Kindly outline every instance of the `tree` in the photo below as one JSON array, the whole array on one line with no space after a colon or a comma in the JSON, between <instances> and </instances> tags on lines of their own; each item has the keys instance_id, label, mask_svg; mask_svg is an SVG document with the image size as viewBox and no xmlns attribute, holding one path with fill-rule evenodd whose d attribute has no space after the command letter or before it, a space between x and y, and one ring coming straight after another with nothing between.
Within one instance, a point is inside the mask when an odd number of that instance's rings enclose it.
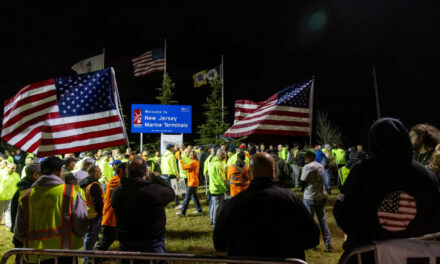
<instances>
[{"instance_id":1,"label":"tree","mask_svg":"<svg viewBox=\"0 0 440 264\"><path fill-rule=\"evenodd\" d=\"M203 105L206 110L204 114L206 117L206 123L198 127L199 131L200 138L195 141L199 144L221 144L224 140L220 139L219 135L225 132L230 125L222 121L221 89L222 87L222 81L217 78L209 82L212 89L212 91L206 102Z\"/></svg>"},{"instance_id":2,"label":"tree","mask_svg":"<svg viewBox=\"0 0 440 264\"><path fill-rule=\"evenodd\" d=\"M173 100L173 96L174 94L173 90L175 86L175 82L174 84L171 79L167 73L165 73L163 79L162 86L155 89L159 92L159 96L156 96L156 99L160 101L160 104L166 105L177 104L177 100Z\"/></svg>"},{"instance_id":3,"label":"tree","mask_svg":"<svg viewBox=\"0 0 440 264\"><path fill-rule=\"evenodd\" d=\"M318 139L318 143L321 145L328 144L335 145L333 144L340 145L342 144L342 135L338 128L333 125L330 121L328 117L328 114L322 111L318 111L317 113L317 117L316 134Z\"/></svg>"}]
</instances>

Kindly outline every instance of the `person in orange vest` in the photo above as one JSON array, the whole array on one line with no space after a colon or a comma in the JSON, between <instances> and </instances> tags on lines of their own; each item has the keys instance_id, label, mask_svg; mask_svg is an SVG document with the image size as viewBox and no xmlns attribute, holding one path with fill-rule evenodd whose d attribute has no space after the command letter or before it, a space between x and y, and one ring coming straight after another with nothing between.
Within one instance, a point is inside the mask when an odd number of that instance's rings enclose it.
<instances>
[{"instance_id":1,"label":"person in orange vest","mask_svg":"<svg viewBox=\"0 0 440 264\"><path fill-rule=\"evenodd\" d=\"M88 217L88 231L84 238L84 250L93 250L93 249L98 238L101 226L102 213L103 209L103 190L98 180L101 178L101 171L98 165L91 165L88 170L88 177L84 178L79 184L80 187L83 188L85 195L85 203L87 207ZM88 260L88 258L84 258L85 264Z\"/></svg>"},{"instance_id":2,"label":"person in orange vest","mask_svg":"<svg viewBox=\"0 0 440 264\"><path fill-rule=\"evenodd\" d=\"M227 175L230 186L230 192L231 198L248 188L250 181L249 167L246 165L245 161L246 157L244 152L237 153L237 159L235 163L228 167L228 171Z\"/></svg>"},{"instance_id":3,"label":"person in orange vest","mask_svg":"<svg viewBox=\"0 0 440 264\"><path fill-rule=\"evenodd\" d=\"M193 149L189 154L190 161L186 166L181 158L179 160L180 168L188 171L188 182L187 189L181 210L181 211L176 213L176 215L185 216L189 202L190 197L192 199L196 207L196 211L193 212L193 214L198 214L202 212L202 208L198 199L197 194L197 189L199 182L198 176L199 172L199 167L200 167L199 163L197 159L197 155Z\"/></svg>"},{"instance_id":4,"label":"person in orange vest","mask_svg":"<svg viewBox=\"0 0 440 264\"><path fill-rule=\"evenodd\" d=\"M126 169L127 163L121 162L117 165L115 170L116 174L108 183L104 198L103 215L101 225L101 237L95 247L95 250L108 250L108 249L116 239L117 234L116 225L116 217L111 203L111 199L114 189L120 185L120 179L126 177Z\"/></svg>"}]
</instances>

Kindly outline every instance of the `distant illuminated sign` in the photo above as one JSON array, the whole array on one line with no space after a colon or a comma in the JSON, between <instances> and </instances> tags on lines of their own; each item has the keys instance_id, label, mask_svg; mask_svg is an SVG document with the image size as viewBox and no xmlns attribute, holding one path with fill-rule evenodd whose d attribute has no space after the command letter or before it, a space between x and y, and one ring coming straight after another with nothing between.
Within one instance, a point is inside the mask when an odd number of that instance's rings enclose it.
<instances>
[{"instance_id":1,"label":"distant illuminated sign","mask_svg":"<svg viewBox=\"0 0 440 264\"><path fill-rule=\"evenodd\" d=\"M163 105L141 104L132 104L131 119L131 132L134 133L192 133L191 118L191 105Z\"/></svg>"}]
</instances>

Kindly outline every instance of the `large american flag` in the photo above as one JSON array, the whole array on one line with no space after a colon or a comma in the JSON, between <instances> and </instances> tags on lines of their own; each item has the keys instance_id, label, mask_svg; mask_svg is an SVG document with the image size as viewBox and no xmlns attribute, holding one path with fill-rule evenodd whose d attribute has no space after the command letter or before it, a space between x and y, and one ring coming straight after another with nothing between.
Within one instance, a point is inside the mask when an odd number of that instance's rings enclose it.
<instances>
[{"instance_id":1,"label":"large american flag","mask_svg":"<svg viewBox=\"0 0 440 264\"><path fill-rule=\"evenodd\" d=\"M143 76L156 71L164 71L165 64L164 53L164 49L160 48L158 49L154 49L150 51L148 51L139 56L132 59L133 66L134 70L134 76L137 77Z\"/></svg>"},{"instance_id":2,"label":"large american flag","mask_svg":"<svg viewBox=\"0 0 440 264\"><path fill-rule=\"evenodd\" d=\"M383 228L389 231L394 232L405 230L409 224L415 217L417 213L416 202L415 198L406 193L402 191L397 191L387 195L380 204L378 208L378 214L379 222Z\"/></svg>"},{"instance_id":3,"label":"large american flag","mask_svg":"<svg viewBox=\"0 0 440 264\"><path fill-rule=\"evenodd\" d=\"M267 101L256 103L249 100L237 100L235 103L235 116L234 125L229 128L224 134L224 136L233 138L246 136L253 134L272 134L298 136L310 136L311 132L313 103L312 105L314 80L312 79L307 81L291 85L270 97Z\"/></svg>"},{"instance_id":4,"label":"large american flag","mask_svg":"<svg viewBox=\"0 0 440 264\"><path fill-rule=\"evenodd\" d=\"M113 68L98 71L69 77L56 78L30 84L21 89L16 95L5 102L1 137L9 144L17 147L24 151L36 153L38 157L46 157L51 155L78 152L126 144L126 134L118 106L118 94Z\"/></svg>"}]
</instances>

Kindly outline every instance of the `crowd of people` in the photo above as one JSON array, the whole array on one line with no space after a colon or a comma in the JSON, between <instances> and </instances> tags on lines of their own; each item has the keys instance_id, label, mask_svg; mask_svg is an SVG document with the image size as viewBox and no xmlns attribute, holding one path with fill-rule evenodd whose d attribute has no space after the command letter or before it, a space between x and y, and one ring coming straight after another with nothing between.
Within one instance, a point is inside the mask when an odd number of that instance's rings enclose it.
<instances>
[{"instance_id":1,"label":"crowd of people","mask_svg":"<svg viewBox=\"0 0 440 264\"><path fill-rule=\"evenodd\" d=\"M326 253L333 251L330 231L326 219L325 208L329 194L333 191L338 192L333 212L338 225L347 235L342 248L347 251L373 241L417 236L440 231L440 131L431 125L421 124L412 127L409 132L400 121L392 118L384 118L375 122L368 132L368 152L360 145L345 149L341 146L327 144L311 146L300 144L259 145L249 144L211 146L167 145L164 155L146 150L136 155L129 149L123 154L119 149L37 158L32 154L5 150L0 156L0 219L5 215L5 225L14 232L13 243L15 247L65 249L107 250L115 240L119 240L119 250L127 251L165 253L166 221L165 208L172 200L178 216L185 217L191 199L196 207L192 214L200 215L203 210L196 192L200 184L208 185L209 220L213 227L213 241L216 250L235 256L294 258L305 259L304 249L316 249L322 233ZM171 185L173 180L185 182L186 193L178 196ZM405 217L401 218L399 201L405 201ZM302 200L292 189L304 191ZM35 257L27 256L26 262L36 263ZM54 259L43 257L42 262L51 263ZM59 262L71 262L69 258L61 258ZM316 214L318 225L314 220Z\"/></svg>"}]
</instances>

